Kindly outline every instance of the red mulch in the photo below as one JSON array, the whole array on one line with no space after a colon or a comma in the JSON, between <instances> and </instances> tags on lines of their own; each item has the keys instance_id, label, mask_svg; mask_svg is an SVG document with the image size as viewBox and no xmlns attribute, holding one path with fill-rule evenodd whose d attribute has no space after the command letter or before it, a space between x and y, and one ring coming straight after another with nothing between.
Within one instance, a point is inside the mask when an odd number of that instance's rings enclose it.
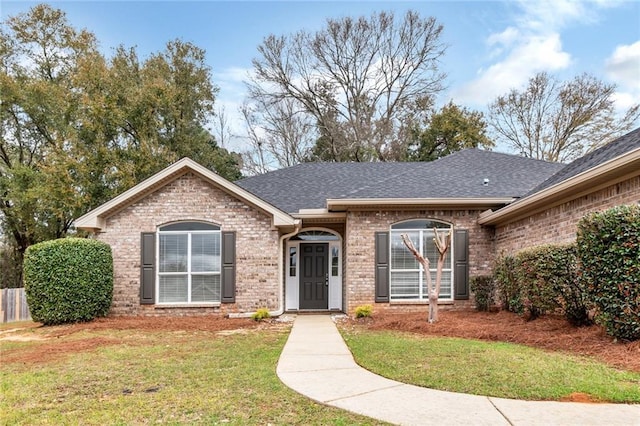
<instances>
[{"instance_id":1,"label":"red mulch","mask_svg":"<svg viewBox=\"0 0 640 426\"><path fill-rule=\"evenodd\" d=\"M486 313L473 311L441 311L439 323L429 324L426 320L426 313L400 313L378 314L371 318L352 321L357 326L377 330L397 330L435 336L445 336L517 343L550 350L589 356L613 366L633 371L640 372L640 342L618 342L606 335L600 326L573 327L560 316L545 316L528 322L509 312ZM59 340L57 338L85 331L100 330L179 331L198 331L215 333L226 330L246 329L272 326L268 321L260 323L249 319L228 319L211 316L198 317L128 317L102 318L86 323L39 328L37 336L47 338L46 342L32 347L6 351L2 355L2 363L16 362L31 363L50 361L71 352L89 351L101 346L119 344L118 338L97 337Z\"/></svg>"},{"instance_id":2,"label":"red mulch","mask_svg":"<svg viewBox=\"0 0 640 426\"><path fill-rule=\"evenodd\" d=\"M587 327L574 327L561 316L547 315L531 321L526 321L515 314L504 311L498 312L479 312L475 311L439 311L439 321L434 324L427 323L427 313L396 313L375 315L366 321L354 321L360 326L375 330L395 330L422 334L424 335L457 337L482 340L510 342L555 351L589 356L613 366L632 371L640 372L640 341L632 342L620 342L605 334L602 328L595 325Z\"/></svg>"}]
</instances>

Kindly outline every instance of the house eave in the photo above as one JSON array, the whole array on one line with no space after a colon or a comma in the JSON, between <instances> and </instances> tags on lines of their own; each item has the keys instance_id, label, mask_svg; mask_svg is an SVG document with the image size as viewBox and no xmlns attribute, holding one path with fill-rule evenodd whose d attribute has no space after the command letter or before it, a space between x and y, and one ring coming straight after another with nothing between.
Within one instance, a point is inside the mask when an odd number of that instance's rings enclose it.
<instances>
[{"instance_id":1,"label":"house eave","mask_svg":"<svg viewBox=\"0 0 640 426\"><path fill-rule=\"evenodd\" d=\"M328 221L326 222L344 221L346 217L346 213L342 212L330 212L325 209L302 209L295 213L291 213L292 217L303 220Z\"/></svg>"},{"instance_id":2,"label":"house eave","mask_svg":"<svg viewBox=\"0 0 640 426\"><path fill-rule=\"evenodd\" d=\"M636 176L640 175L640 148L638 148L583 172L579 174L515 202L500 209L481 216L478 222L482 225L493 225L506 224L532 215L541 211L581 197L587 194Z\"/></svg>"},{"instance_id":3,"label":"house eave","mask_svg":"<svg viewBox=\"0 0 640 426\"><path fill-rule=\"evenodd\" d=\"M512 197L493 197L489 198L369 198L347 199L327 199L327 210L335 212L346 211L350 209L385 208L428 208L432 207L439 208L462 208L483 209L502 206L512 202L516 199Z\"/></svg>"},{"instance_id":4,"label":"house eave","mask_svg":"<svg viewBox=\"0 0 640 426\"><path fill-rule=\"evenodd\" d=\"M255 207L272 217L272 226L277 227L295 226L296 219L247 191L188 158L183 158L175 163L112 199L75 220L74 224L76 228L96 232L103 230L106 224L106 218L121 210L188 172L192 172L209 183Z\"/></svg>"}]
</instances>

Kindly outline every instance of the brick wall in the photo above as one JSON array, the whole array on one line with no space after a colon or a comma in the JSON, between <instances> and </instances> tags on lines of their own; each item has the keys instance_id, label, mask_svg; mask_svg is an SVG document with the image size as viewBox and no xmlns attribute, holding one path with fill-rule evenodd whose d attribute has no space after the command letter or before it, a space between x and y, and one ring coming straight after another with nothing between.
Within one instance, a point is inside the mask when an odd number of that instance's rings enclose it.
<instances>
[{"instance_id":1,"label":"brick wall","mask_svg":"<svg viewBox=\"0 0 640 426\"><path fill-rule=\"evenodd\" d=\"M345 290L344 298L346 311L351 314L357 306L364 304L374 304L374 309L379 310L426 310L426 303L374 303L375 289L375 271L374 258L375 242L374 237L376 231L389 231L392 224L398 222L411 219L432 219L452 223L455 229L467 229L469 233L469 268L470 276L480 275L490 273L493 261L493 228L479 226L476 221L481 211L459 210L424 210L422 211L349 211L347 218L347 223L344 242L345 252L345 262L348 266L345 270L343 275ZM464 301L455 301L455 307L468 306L470 302Z\"/></svg>"},{"instance_id":2,"label":"brick wall","mask_svg":"<svg viewBox=\"0 0 640 426\"><path fill-rule=\"evenodd\" d=\"M106 242L112 247L114 260L114 296L111 313L119 315L198 315L215 313L224 314L231 312L251 312L264 306L271 310L277 309L280 284L278 280L278 232L271 229L271 217L220 190L192 174L188 173L108 218L105 230L97 238ZM204 308L168 308L139 304L140 270L140 232L155 232L160 225L179 220L195 220L212 222L220 226L222 231L236 231L236 303Z\"/></svg>"},{"instance_id":3,"label":"brick wall","mask_svg":"<svg viewBox=\"0 0 640 426\"><path fill-rule=\"evenodd\" d=\"M524 248L543 244L571 242L575 241L577 224L582 217L588 213L596 211L602 211L618 205L629 204L637 204L640 200L640 175L624 181L545 210L514 222L496 227L496 253L513 253Z\"/></svg>"}]
</instances>

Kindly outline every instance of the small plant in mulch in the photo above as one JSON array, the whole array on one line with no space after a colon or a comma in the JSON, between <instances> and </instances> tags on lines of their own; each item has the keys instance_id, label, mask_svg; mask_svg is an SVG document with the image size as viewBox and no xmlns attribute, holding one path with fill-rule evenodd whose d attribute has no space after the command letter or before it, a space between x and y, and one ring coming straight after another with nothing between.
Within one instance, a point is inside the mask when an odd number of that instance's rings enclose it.
<instances>
[{"instance_id":1,"label":"small plant in mulch","mask_svg":"<svg viewBox=\"0 0 640 426\"><path fill-rule=\"evenodd\" d=\"M373 310L373 306L369 304L365 304L367 305L361 305L355 308L355 314L356 318L369 318L372 316Z\"/></svg>"},{"instance_id":2,"label":"small plant in mulch","mask_svg":"<svg viewBox=\"0 0 640 426\"><path fill-rule=\"evenodd\" d=\"M251 318L255 321L262 321L262 320L270 318L271 316L267 308L259 308L255 313L251 315Z\"/></svg>"}]
</instances>

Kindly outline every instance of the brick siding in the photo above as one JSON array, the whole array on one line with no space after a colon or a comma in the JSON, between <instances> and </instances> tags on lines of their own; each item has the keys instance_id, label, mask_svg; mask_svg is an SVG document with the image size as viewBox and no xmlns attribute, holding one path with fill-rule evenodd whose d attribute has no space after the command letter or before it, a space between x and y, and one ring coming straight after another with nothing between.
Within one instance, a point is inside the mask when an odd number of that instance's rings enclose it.
<instances>
[{"instance_id":1,"label":"brick siding","mask_svg":"<svg viewBox=\"0 0 640 426\"><path fill-rule=\"evenodd\" d=\"M374 304L374 310L426 311L426 302L414 303L374 303L375 293L375 266L374 262L375 242L375 231L389 231L392 224L411 219L431 219L452 223L455 229L467 229L469 238L469 270L470 276L486 274L490 273L493 261L493 228L479 226L477 222L480 211L464 210L425 210L421 211L352 211L348 213L344 245L345 249L344 255L346 267L343 276L345 291L344 298L345 308L348 313L353 313L356 307L363 304ZM470 306L469 301L456 301L455 304L443 305L448 308Z\"/></svg>"},{"instance_id":2,"label":"brick siding","mask_svg":"<svg viewBox=\"0 0 640 426\"><path fill-rule=\"evenodd\" d=\"M108 218L105 230L96 237L112 246L114 262L114 295L111 313L117 315L200 315L216 313L223 315L232 312L252 312L259 308L266 307L271 310L277 310L280 284L278 280L278 230L271 230L271 217L208 183L191 173L187 173ZM140 281L140 232L155 232L158 226L171 222L185 220L207 221L219 225L222 231L236 231L236 302L215 307L203 307L169 308L152 305L140 305L139 297Z\"/></svg>"},{"instance_id":3,"label":"brick siding","mask_svg":"<svg viewBox=\"0 0 640 426\"><path fill-rule=\"evenodd\" d=\"M590 212L601 211L619 205L640 203L640 175L626 180L545 210L514 222L496 227L496 253L514 253L523 248L552 243L563 243L575 241L577 224L582 217Z\"/></svg>"}]
</instances>

